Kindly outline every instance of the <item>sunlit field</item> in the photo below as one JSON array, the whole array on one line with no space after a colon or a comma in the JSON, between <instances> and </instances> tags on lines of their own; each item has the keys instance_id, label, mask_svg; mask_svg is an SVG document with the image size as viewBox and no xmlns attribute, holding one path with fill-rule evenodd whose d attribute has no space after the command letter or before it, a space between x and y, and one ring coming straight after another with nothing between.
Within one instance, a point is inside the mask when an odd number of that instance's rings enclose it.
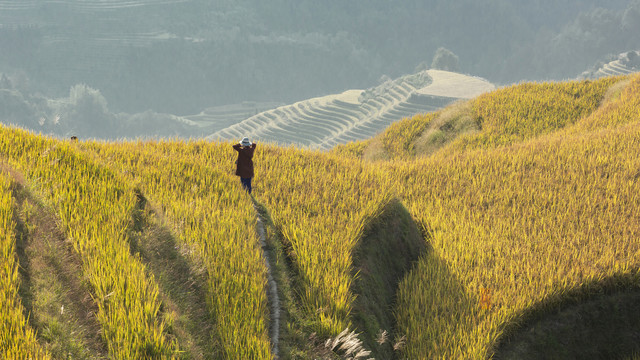
<instances>
[{"instance_id":1,"label":"sunlit field","mask_svg":"<svg viewBox=\"0 0 640 360\"><path fill-rule=\"evenodd\" d=\"M394 286L394 305L381 311L392 314L396 325L380 341L393 342L395 359L491 359L499 342L533 317L598 294L640 289L640 90L640 76L576 82L522 84L500 89L436 112L403 119L369 141L344 145L329 151L314 151L259 143L255 154L256 172L252 197L242 190L234 171L235 154L228 143L177 140L118 142L71 141L54 139L12 128L0 127L0 247L1 251L0 355L47 358L51 340L42 338L45 330L28 322L31 309L24 305L18 254L21 240L16 224L15 184L19 182L55 214L58 228L64 233L82 264L82 278L97 309L95 317L100 326L100 338L112 359L181 358L269 359L274 356L268 329L272 320L267 297L267 268L261 253L255 204L268 212L272 247L287 279L290 302L301 314L281 323L285 352L277 355L283 359L347 357L346 351L326 345L345 329L360 333L354 285L363 275L356 255L369 227L382 220L381 213L393 201L400 201L420 229L426 250ZM176 268L179 259L190 275L184 278L196 285L202 278L201 300L208 327L188 318L181 294L192 292L192 284L166 286L168 274L155 270L159 267ZM400 238L408 230L398 226L390 236ZM145 248L155 242L169 245Z\"/></svg>"}]
</instances>

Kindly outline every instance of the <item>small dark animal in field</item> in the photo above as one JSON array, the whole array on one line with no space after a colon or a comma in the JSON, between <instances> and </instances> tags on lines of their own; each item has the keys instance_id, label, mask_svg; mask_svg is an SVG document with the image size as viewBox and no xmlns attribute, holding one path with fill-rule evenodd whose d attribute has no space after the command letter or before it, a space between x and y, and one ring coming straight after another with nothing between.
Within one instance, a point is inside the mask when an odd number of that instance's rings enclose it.
<instances>
[{"instance_id":1,"label":"small dark animal in field","mask_svg":"<svg viewBox=\"0 0 640 360\"><path fill-rule=\"evenodd\" d=\"M78 140L77 136L71 136L71 141L77 141Z\"/></svg>"}]
</instances>

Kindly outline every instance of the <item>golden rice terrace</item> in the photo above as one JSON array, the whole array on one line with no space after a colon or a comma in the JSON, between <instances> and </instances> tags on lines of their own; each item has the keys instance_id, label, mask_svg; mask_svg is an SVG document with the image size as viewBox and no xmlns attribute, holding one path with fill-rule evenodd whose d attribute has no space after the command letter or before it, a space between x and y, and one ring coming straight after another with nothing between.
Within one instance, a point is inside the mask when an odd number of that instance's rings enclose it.
<instances>
[{"instance_id":1,"label":"golden rice terrace","mask_svg":"<svg viewBox=\"0 0 640 360\"><path fill-rule=\"evenodd\" d=\"M633 75L580 82L530 83L500 89L449 106L437 112L404 118L369 140L337 146L328 151L312 151L258 144L253 197L246 193L233 173L235 157L230 144L201 141L147 141L111 143L59 140L8 127L0 129L0 357L44 359L370 359L453 359L630 358L640 353L640 95L640 76ZM273 310L270 278L275 280L280 309Z\"/></svg>"}]
</instances>

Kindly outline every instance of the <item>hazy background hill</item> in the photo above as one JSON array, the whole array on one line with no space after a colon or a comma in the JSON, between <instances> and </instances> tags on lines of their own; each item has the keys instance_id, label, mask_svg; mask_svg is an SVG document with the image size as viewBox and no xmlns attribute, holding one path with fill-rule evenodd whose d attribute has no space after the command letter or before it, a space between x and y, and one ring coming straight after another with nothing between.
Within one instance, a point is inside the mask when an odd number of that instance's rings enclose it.
<instances>
[{"instance_id":1,"label":"hazy background hill","mask_svg":"<svg viewBox=\"0 0 640 360\"><path fill-rule=\"evenodd\" d=\"M636 0L488 1L480 3L469 0L451 2L442 0L393 2L380 0L365 1L253 0L224 1L99 0L1 0L0 5L0 71L9 82L13 93L2 95L19 111L26 102L36 115L30 117L32 124L41 118L54 119L56 114L38 114L45 99L72 97L69 90L77 84L86 84L110 114L100 122L115 124L124 122L114 114L125 112L153 118L155 113L196 114L208 107L253 101L260 103L287 103L356 88L365 89L377 85L381 78L394 78L431 67L434 55L441 46L451 51L459 59L456 71L483 77L498 85L521 81L574 78L608 56L640 48L640 2ZM181 133L180 124L160 115L159 126L171 126L169 133ZM136 122L127 117L127 127L136 127ZM69 115L58 121L71 121Z\"/></svg>"}]
</instances>

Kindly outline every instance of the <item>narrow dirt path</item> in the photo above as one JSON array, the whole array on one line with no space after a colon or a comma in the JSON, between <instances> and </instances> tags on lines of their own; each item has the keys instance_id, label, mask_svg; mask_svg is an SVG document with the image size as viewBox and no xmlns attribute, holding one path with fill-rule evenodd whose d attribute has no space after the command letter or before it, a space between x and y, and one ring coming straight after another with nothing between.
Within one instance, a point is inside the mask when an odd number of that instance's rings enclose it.
<instances>
[{"instance_id":1,"label":"narrow dirt path","mask_svg":"<svg viewBox=\"0 0 640 360\"><path fill-rule=\"evenodd\" d=\"M257 224L256 229L260 239L260 243L263 257L267 271L267 294L269 301L269 305L271 318L271 322L269 331L272 345L272 352L274 359L278 359L278 349L280 318L280 302L278 294L277 284L272 274L273 265L270 262L268 254L269 249L266 240L264 224L264 221L258 210L258 208L254 205L257 217Z\"/></svg>"},{"instance_id":2,"label":"narrow dirt path","mask_svg":"<svg viewBox=\"0 0 640 360\"><path fill-rule=\"evenodd\" d=\"M11 169L10 173L14 181L12 190L16 205L15 219L16 224L17 246L22 282L20 292L26 309L29 313L29 321L37 332L38 341L55 358L103 359L108 357L106 346L101 336L101 327L94 315L99 311L82 274L82 261L65 234L58 226L59 221L52 212L28 191L23 175Z\"/></svg>"}]
</instances>

